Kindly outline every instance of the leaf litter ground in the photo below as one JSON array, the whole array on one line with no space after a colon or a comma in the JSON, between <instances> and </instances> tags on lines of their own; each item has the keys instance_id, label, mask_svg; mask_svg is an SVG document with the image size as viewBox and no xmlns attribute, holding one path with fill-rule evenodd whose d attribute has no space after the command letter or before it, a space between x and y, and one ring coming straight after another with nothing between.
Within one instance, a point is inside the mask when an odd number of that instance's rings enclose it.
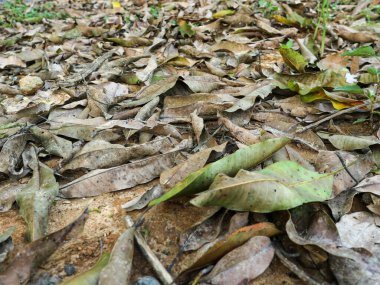
<instances>
[{"instance_id":1,"label":"leaf litter ground","mask_svg":"<svg viewBox=\"0 0 380 285\"><path fill-rule=\"evenodd\" d=\"M375 237L379 235L380 200L376 189L379 162L378 86L380 73L379 48L379 1L331 1L299 3L295 1L129 1L34 1L28 4L19 1L3 3L1 19L0 96L0 284L42 284L51 283L83 284L83 277L90 284L121 284L148 274L169 285L174 276L176 284L352 284L378 284L380 251ZM135 234L137 243L133 244L130 238L120 240L106 263L115 243L126 229L126 214L136 222ZM158 263L142 256L151 250L158 256ZM26 251L33 253L31 259L16 259ZM135 248L133 258L121 249ZM147 241L148 249L140 244Z\"/></svg>"}]
</instances>

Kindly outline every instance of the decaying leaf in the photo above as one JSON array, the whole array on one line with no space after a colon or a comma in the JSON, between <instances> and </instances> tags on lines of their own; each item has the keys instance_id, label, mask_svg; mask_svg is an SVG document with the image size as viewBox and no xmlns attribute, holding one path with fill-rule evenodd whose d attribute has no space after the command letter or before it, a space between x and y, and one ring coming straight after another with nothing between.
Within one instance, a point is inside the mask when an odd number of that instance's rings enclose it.
<instances>
[{"instance_id":1,"label":"decaying leaf","mask_svg":"<svg viewBox=\"0 0 380 285\"><path fill-rule=\"evenodd\" d=\"M218 262L210 273L210 274L205 277L205 280L209 281L213 284L239 284L243 282L247 282L255 278L264 272L271 262L274 256L274 249L272 246L269 238L264 236L258 236L250 239L244 244L228 253Z\"/></svg>"},{"instance_id":2,"label":"decaying leaf","mask_svg":"<svg viewBox=\"0 0 380 285\"><path fill-rule=\"evenodd\" d=\"M11 174L16 175L21 173L22 169L18 172L17 169L18 163L22 153L23 152L28 140L33 138L28 134L17 134L17 135L10 137L5 143L2 147L0 154L0 172L7 174Z\"/></svg>"},{"instance_id":3,"label":"decaying leaf","mask_svg":"<svg viewBox=\"0 0 380 285\"><path fill-rule=\"evenodd\" d=\"M16 199L17 193L19 193L25 186L26 185L16 182L5 182L0 184L0 212L5 212L9 210L12 206Z\"/></svg>"},{"instance_id":4,"label":"decaying leaf","mask_svg":"<svg viewBox=\"0 0 380 285\"><path fill-rule=\"evenodd\" d=\"M48 131L35 126L34 126L30 128L30 131L36 139L40 141L41 145L42 144L46 151L54 155L56 155L66 159L70 157L71 156L73 151L72 144L71 142L65 139L59 137Z\"/></svg>"},{"instance_id":5,"label":"decaying leaf","mask_svg":"<svg viewBox=\"0 0 380 285\"><path fill-rule=\"evenodd\" d=\"M61 196L68 198L87 197L94 196L109 192L117 191L134 187L134 186L148 182L159 176L162 171L173 166L174 166L176 152L170 152L165 154L154 156L141 160L112 168L94 170L83 176L69 183L64 185L60 189Z\"/></svg>"},{"instance_id":6,"label":"decaying leaf","mask_svg":"<svg viewBox=\"0 0 380 285\"><path fill-rule=\"evenodd\" d=\"M122 205L122 208L126 210L127 212L129 211L138 210L143 208L152 200L157 198L161 196L164 192L161 186L162 185L156 185L148 190L143 194L137 197Z\"/></svg>"},{"instance_id":7,"label":"decaying leaf","mask_svg":"<svg viewBox=\"0 0 380 285\"><path fill-rule=\"evenodd\" d=\"M102 269L100 274L98 284L101 285L121 285L125 285L129 284L129 282L132 264L134 248L134 227L128 229L120 235L113 248L107 265Z\"/></svg>"},{"instance_id":8,"label":"decaying leaf","mask_svg":"<svg viewBox=\"0 0 380 285\"><path fill-rule=\"evenodd\" d=\"M180 241L181 251L190 251L198 249L205 244L213 241L217 238L220 233L223 220L225 216L226 212L225 210L220 210L212 216L207 219L199 224L195 225L183 234L181 236Z\"/></svg>"},{"instance_id":9,"label":"decaying leaf","mask_svg":"<svg viewBox=\"0 0 380 285\"><path fill-rule=\"evenodd\" d=\"M198 152L187 157L185 161L181 163L170 169L163 171L160 176L160 183L166 188L172 188L176 184L185 178L192 173L202 168L206 163L213 152L218 153L222 153L226 147L226 143L221 145L205 149Z\"/></svg>"},{"instance_id":10,"label":"decaying leaf","mask_svg":"<svg viewBox=\"0 0 380 285\"><path fill-rule=\"evenodd\" d=\"M200 249L199 256L191 266L191 268L197 268L202 267L213 262L213 261L217 260L232 250L240 246L253 237L258 236L265 236L270 237L278 234L279 230L271 223L264 222L241 228L211 244L206 245Z\"/></svg>"},{"instance_id":11,"label":"decaying leaf","mask_svg":"<svg viewBox=\"0 0 380 285\"><path fill-rule=\"evenodd\" d=\"M356 212L350 214L344 215L336 225L343 245L349 248L364 248L370 251L370 252L378 250L378 243L380 236L380 221L379 217L370 213L366 212Z\"/></svg>"},{"instance_id":12,"label":"decaying leaf","mask_svg":"<svg viewBox=\"0 0 380 285\"><path fill-rule=\"evenodd\" d=\"M2 271L3 267L2 263L4 262L9 255L12 250L13 250L14 246L13 247L12 237L11 237L15 229L15 227L13 226L5 230L4 232L0 233L0 272Z\"/></svg>"},{"instance_id":13,"label":"decaying leaf","mask_svg":"<svg viewBox=\"0 0 380 285\"><path fill-rule=\"evenodd\" d=\"M31 152L30 150L31 157L29 165L33 172L33 176L22 190L16 194L16 199L17 203L20 208L20 212L27 224L27 236L28 240L32 241L43 238L47 234L48 216L49 209L59 191L59 186L54 176L54 171L44 164L37 161L37 153L33 146Z\"/></svg>"},{"instance_id":14,"label":"decaying leaf","mask_svg":"<svg viewBox=\"0 0 380 285\"><path fill-rule=\"evenodd\" d=\"M123 164L132 159L140 158L156 154L160 151L160 149L170 144L169 138L160 138L144 144L128 147L117 144L112 144L108 142L100 140L93 140L85 145L71 160L60 169L61 173L68 170L83 168L92 170L102 168L107 168Z\"/></svg>"},{"instance_id":15,"label":"decaying leaf","mask_svg":"<svg viewBox=\"0 0 380 285\"><path fill-rule=\"evenodd\" d=\"M334 175L333 190L333 197L348 189L354 186L365 177L366 174L374 167L374 163L368 155L361 157L347 152L341 151L334 152L330 151L320 151L317 157L316 164L316 170L319 172L331 173L338 171L336 174Z\"/></svg>"},{"instance_id":16,"label":"decaying leaf","mask_svg":"<svg viewBox=\"0 0 380 285\"><path fill-rule=\"evenodd\" d=\"M380 165L379 114L380 51L379 0L341 1L280 1L276 0L180 1L31 1L5 0L0 6L0 229L3 233L11 224L16 228L11 239L9 231L0 236L0 284L55 284L63 277L65 284L131 284L142 274L151 275L151 267L162 284L245 284L260 275L270 263L274 252L278 258L258 283L297 283L301 280L306 284L378 284L380 279L380 251L377 239L380 210L379 169ZM69 228L57 235L54 242L48 240L48 226L55 230L83 204L91 208L91 222L86 225L83 238L67 244L41 267L43 261L58 247ZM129 219L130 227L116 242L108 264L106 256L92 270L77 277L71 275L86 271L104 251L110 250L119 234L125 231L121 218L124 211L134 211L135 224ZM132 231L145 259L133 258ZM270 242L268 237L280 232L268 221L273 221L284 232ZM24 236L38 240L25 245ZM156 282L152 277L137 282ZM288 268L277 267L279 260ZM38 266L38 276L32 276Z\"/></svg>"}]
</instances>

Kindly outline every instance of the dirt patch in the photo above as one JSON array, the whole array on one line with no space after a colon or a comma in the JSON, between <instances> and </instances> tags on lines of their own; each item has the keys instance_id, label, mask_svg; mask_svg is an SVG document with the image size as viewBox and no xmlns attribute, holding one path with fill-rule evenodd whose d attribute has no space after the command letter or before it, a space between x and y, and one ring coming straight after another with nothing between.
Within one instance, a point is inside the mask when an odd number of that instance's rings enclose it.
<instances>
[{"instance_id":1,"label":"dirt patch","mask_svg":"<svg viewBox=\"0 0 380 285\"><path fill-rule=\"evenodd\" d=\"M35 276L37 277L47 272L52 275L56 275L64 279L72 278L65 275L64 266L71 263L75 268L77 274L85 271L93 266L103 251L111 251L114 243L125 229L124 220L125 212L120 206L148 189L157 182L153 182L128 190L104 194L97 197L67 200L60 199L52 206L49 218L49 232L53 232L63 227L80 215L84 208L88 207L90 214L81 235L63 245L41 266ZM197 208L188 204L183 204L182 201L163 203L147 211L144 216L144 222L140 229L142 233L147 240L149 245L155 252L164 265L168 266L173 260L178 251L179 235L207 214L205 209ZM296 278L278 261L274 261L264 274L249 284L303 284ZM13 236L16 250L26 244L25 236L26 225L15 206L10 211L0 214L0 229L5 229L11 225L16 225L16 230ZM133 264L132 280L144 275L154 275L152 268L136 247ZM142 211L135 211L130 213L135 220L141 215Z\"/></svg>"}]
</instances>

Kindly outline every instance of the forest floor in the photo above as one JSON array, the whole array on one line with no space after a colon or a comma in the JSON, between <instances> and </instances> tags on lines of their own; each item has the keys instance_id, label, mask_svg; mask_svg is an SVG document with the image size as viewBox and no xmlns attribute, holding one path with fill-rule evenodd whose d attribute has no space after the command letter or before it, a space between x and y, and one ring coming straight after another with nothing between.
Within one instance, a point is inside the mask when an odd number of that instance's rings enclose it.
<instances>
[{"instance_id":1,"label":"forest floor","mask_svg":"<svg viewBox=\"0 0 380 285\"><path fill-rule=\"evenodd\" d=\"M119 284L102 281L103 266L92 269L104 252L111 252L120 236L128 227L124 217L131 216L139 233L177 284L360 284L377 284L380 277L380 219L380 138L378 108L380 73L380 4L379 0L345 1L246 1L242 0L220 1L61 1L4 1L0 8L0 284L81 284L80 275L88 271L94 279L85 284ZM116 256L120 249L115 247L106 269L129 273L120 264L118 258L133 264L128 279L134 281L143 276L154 276L164 284L169 283L157 273L157 265L143 257L144 250L134 243L134 256ZM83 231L72 236L73 229L83 227Z\"/></svg>"}]
</instances>

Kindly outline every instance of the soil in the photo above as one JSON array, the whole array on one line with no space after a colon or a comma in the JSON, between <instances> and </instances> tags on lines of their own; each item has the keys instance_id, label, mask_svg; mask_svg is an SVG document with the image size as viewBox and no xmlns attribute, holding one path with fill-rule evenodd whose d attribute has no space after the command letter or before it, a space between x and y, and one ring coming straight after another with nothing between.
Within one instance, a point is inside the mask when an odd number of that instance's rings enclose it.
<instances>
[{"instance_id":1,"label":"soil","mask_svg":"<svg viewBox=\"0 0 380 285\"><path fill-rule=\"evenodd\" d=\"M126 213L120 206L148 189L158 181L153 182L133 188L128 190L104 194L97 197L67 200L60 199L52 206L49 218L49 231L53 232L63 227L80 215L84 208L88 207L90 214L81 235L63 245L41 266L35 276L37 278L47 272L51 275L58 276L64 280L72 277L67 275L64 270L64 266L68 264L73 265L77 273L84 272L93 266L103 251L111 251L114 244L118 237L125 229L124 218ZM179 234L203 217L205 210L177 202L162 203L145 213L145 221L141 227L141 231L150 246L165 266L170 265L178 250ZM275 258L270 267L258 278L250 283L255 285L268 284L278 285L295 284L304 284ZM13 235L16 250L26 244L25 238L26 226L16 207L5 213L0 213L0 229L5 229L11 225L16 225L16 230ZM144 275L154 275L154 271L137 248L134 255L132 280ZM141 216L142 211L129 212L134 220Z\"/></svg>"}]
</instances>

